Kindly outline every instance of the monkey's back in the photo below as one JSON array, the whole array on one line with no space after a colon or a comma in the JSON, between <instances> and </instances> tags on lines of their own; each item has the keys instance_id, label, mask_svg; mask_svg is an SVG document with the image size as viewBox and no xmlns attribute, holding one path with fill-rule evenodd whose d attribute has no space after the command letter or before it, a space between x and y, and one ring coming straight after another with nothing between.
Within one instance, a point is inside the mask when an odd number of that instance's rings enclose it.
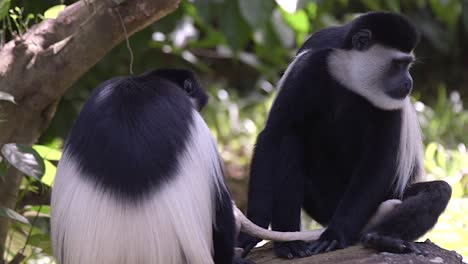
<instances>
[{"instance_id":1,"label":"monkey's back","mask_svg":"<svg viewBox=\"0 0 468 264\"><path fill-rule=\"evenodd\" d=\"M150 83L142 83L131 78L117 78L104 83L91 96L76 121L65 146L63 157L59 164L52 194L52 236L54 252L58 262L64 264L87 263L183 263L212 263L212 234L215 193L223 176L215 142L202 118L179 88L164 80L155 80Z\"/></svg>"}]
</instances>

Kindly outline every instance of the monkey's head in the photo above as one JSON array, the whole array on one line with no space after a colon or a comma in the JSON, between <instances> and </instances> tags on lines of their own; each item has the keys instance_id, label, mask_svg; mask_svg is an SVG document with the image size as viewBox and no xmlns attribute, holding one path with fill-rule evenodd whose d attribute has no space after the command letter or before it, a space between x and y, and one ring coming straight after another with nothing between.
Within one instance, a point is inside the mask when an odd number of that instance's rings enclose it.
<instances>
[{"instance_id":1,"label":"monkey's head","mask_svg":"<svg viewBox=\"0 0 468 264\"><path fill-rule=\"evenodd\" d=\"M205 107L208 101L208 95L201 86L199 82L195 76L191 71L183 69L159 69L157 70L149 71L139 76L138 78L151 78L158 77L169 81L177 85L181 89L185 92L192 102L197 110L200 111Z\"/></svg>"},{"instance_id":2,"label":"monkey's head","mask_svg":"<svg viewBox=\"0 0 468 264\"><path fill-rule=\"evenodd\" d=\"M342 85L364 97L377 107L388 110L401 108L411 92L413 85L413 80L409 71L411 65L415 59L413 51L419 40L419 34L413 25L404 17L397 14L385 12L374 12L362 15L346 25L347 30L342 48L336 49L329 58L331 73Z\"/></svg>"}]
</instances>

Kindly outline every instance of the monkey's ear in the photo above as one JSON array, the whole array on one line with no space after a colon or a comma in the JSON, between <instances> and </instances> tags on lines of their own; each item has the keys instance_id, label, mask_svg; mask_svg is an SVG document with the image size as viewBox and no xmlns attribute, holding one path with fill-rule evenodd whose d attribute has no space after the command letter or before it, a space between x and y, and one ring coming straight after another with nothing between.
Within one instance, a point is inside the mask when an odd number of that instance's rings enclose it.
<instances>
[{"instance_id":1,"label":"monkey's ear","mask_svg":"<svg viewBox=\"0 0 468 264\"><path fill-rule=\"evenodd\" d=\"M352 40L353 49L355 49L361 51L368 49L371 46L372 42L372 33L370 30L366 29L362 29L353 35Z\"/></svg>"}]
</instances>

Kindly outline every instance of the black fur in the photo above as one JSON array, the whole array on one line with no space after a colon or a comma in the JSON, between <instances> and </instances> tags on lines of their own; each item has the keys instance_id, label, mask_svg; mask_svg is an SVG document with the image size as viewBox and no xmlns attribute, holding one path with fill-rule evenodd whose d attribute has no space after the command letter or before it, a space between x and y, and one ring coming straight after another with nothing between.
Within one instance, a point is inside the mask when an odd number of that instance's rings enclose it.
<instances>
[{"instance_id":1,"label":"black fur","mask_svg":"<svg viewBox=\"0 0 468 264\"><path fill-rule=\"evenodd\" d=\"M310 50L296 59L294 67L286 78L272 107L264 129L258 136L251 167L247 216L255 223L265 228L270 224L275 231L298 231L300 227L300 213L301 207L314 219L328 228L317 241L308 244L300 241L275 243L275 250L278 255L285 258L300 257L346 247L359 241L362 229L381 202L395 197L394 175L396 175L402 116L401 110L383 110L376 107L367 100L341 85L331 77L328 67L328 58L335 48L351 49L353 32L370 28L373 42L408 52L414 48L419 37L415 30L402 16L387 13L369 13L344 26L325 29L310 37L299 51ZM412 240L428 231L435 223L447 204L450 196L450 187L441 183L421 183L408 188L402 205L385 222L368 231L375 234L366 245L381 249L390 249L380 242L384 236L401 239L387 244L402 244L405 239ZM241 233L239 243L247 252L257 243L257 239ZM408 227L415 227L402 230L408 220ZM413 170L412 179L417 175ZM391 227L399 221L396 228Z\"/></svg>"},{"instance_id":2,"label":"black fur","mask_svg":"<svg viewBox=\"0 0 468 264\"><path fill-rule=\"evenodd\" d=\"M96 182L105 192L109 192L119 197L125 197L126 201L136 201L153 192L156 188L160 188L163 183L168 181L170 176L175 174L177 155L184 150L186 142L189 137L189 127L192 122L192 105L184 91L172 82L153 75L152 78L120 77L109 80L95 89L84 106L72 129L67 142L67 151L81 166L83 173L88 180ZM102 166L102 164L113 164L113 166ZM154 131L159 131L158 136L154 135Z\"/></svg>"},{"instance_id":3,"label":"black fur","mask_svg":"<svg viewBox=\"0 0 468 264\"><path fill-rule=\"evenodd\" d=\"M352 38L360 29L366 29L372 31L372 37L375 43L379 43L385 46L394 48L404 52L409 52L414 49L419 41L420 36L416 28L412 25L408 19L403 16L388 12L369 12L342 26L333 27L327 28L317 32L307 39L303 45L299 50L298 53L311 48L317 49L330 48L353 49Z\"/></svg>"},{"instance_id":4,"label":"black fur","mask_svg":"<svg viewBox=\"0 0 468 264\"><path fill-rule=\"evenodd\" d=\"M103 192L111 195L123 203L138 203L148 196L171 184L171 178L177 174L179 155L186 149L193 120L193 108L200 110L206 105L208 98L193 74L185 70L163 69L148 72L136 77L117 77L102 83L90 96L72 129L66 144L66 151L80 167L82 177L98 186ZM215 264L250 263L249 261L234 257L235 229L233 210L229 190L223 185L215 201L215 225L213 229L214 259ZM222 158L218 157L220 163ZM191 100L195 101L195 106Z\"/></svg>"}]
</instances>

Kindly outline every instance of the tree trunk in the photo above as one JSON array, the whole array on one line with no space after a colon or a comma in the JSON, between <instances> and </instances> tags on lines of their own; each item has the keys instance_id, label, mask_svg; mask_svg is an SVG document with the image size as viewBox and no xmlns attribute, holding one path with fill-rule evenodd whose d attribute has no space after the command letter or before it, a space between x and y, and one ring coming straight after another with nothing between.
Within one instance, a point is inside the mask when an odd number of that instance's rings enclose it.
<instances>
[{"instance_id":1,"label":"tree trunk","mask_svg":"<svg viewBox=\"0 0 468 264\"><path fill-rule=\"evenodd\" d=\"M300 258L292 260L286 260L275 257L270 243L253 251L248 258L258 264L266 263L271 264L279 264L283 263L294 264L373 264L377 263L386 264L401 264L405 263L420 264L435 264L439 263L450 264L460 264L464 263L461 256L455 252L446 250L441 248L429 241L421 243L416 243L423 254L404 254L380 253L373 250L364 248L361 246L354 246L343 250L339 250L328 253L320 254L305 258Z\"/></svg>"},{"instance_id":2,"label":"tree trunk","mask_svg":"<svg viewBox=\"0 0 468 264\"><path fill-rule=\"evenodd\" d=\"M125 30L130 35L144 28L177 8L180 0L127 0L118 6L113 0L82 0L69 6L55 20L46 20L30 29L23 35L7 43L0 51L0 90L13 95L17 104L0 101L0 111L1 119L6 121L0 122L0 144L13 142L31 145L35 142L43 131L48 127L60 99L76 80L92 67L109 51L126 37ZM0 207L14 208L22 174L11 168L4 183L0 183ZM0 264L8 229L8 221L4 218L0 218Z\"/></svg>"}]
</instances>

